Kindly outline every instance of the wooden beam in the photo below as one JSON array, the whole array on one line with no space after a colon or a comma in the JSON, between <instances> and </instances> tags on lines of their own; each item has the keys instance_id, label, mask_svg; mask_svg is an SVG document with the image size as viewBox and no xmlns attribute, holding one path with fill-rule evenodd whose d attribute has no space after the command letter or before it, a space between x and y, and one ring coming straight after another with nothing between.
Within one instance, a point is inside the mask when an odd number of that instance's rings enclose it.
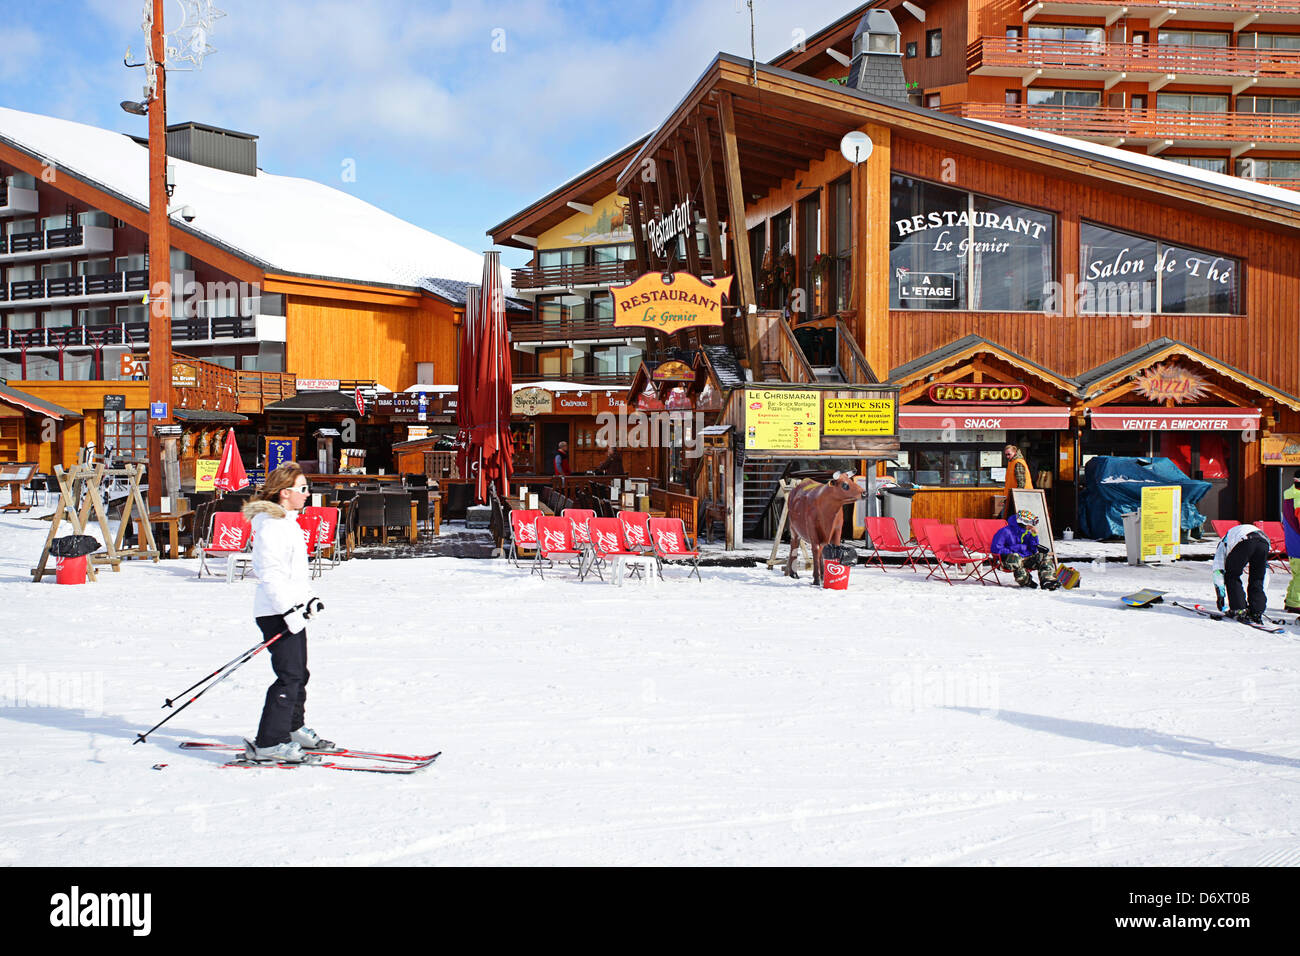
<instances>
[{"instance_id":1,"label":"wooden beam","mask_svg":"<svg viewBox=\"0 0 1300 956\"><path fill-rule=\"evenodd\" d=\"M715 275L735 274L736 250L745 244L737 242L736 223L732 222L730 251L724 256L721 241L720 220L714 179L715 173L712 157L712 147L707 115L701 112L698 116L693 130L695 139L711 258ZM724 343L734 349L736 340L734 322L724 319L723 334ZM731 304L735 305L735 289L738 285L738 279L734 279L728 294ZM747 234L741 222L739 236L742 240Z\"/></svg>"},{"instance_id":2,"label":"wooden beam","mask_svg":"<svg viewBox=\"0 0 1300 956\"><path fill-rule=\"evenodd\" d=\"M632 182L627 190L635 257L638 274L644 274L650 270L646 239L644 234L641 210L641 192L639 179Z\"/></svg>"},{"instance_id":3,"label":"wooden beam","mask_svg":"<svg viewBox=\"0 0 1300 956\"><path fill-rule=\"evenodd\" d=\"M728 205L728 217L737 253L733 256L739 288L738 303L745 334L746 352L756 379L761 375L756 363L758 353L750 334L749 307L757 304L752 265L743 250L747 233L744 195L740 172L739 154L735 131L731 95L726 93L719 95L717 107L722 138L722 158Z\"/></svg>"},{"instance_id":4,"label":"wooden beam","mask_svg":"<svg viewBox=\"0 0 1300 956\"><path fill-rule=\"evenodd\" d=\"M674 169L678 194L682 201L692 198L692 192L688 183L688 172L682 140L679 137L673 141ZM692 210L686 240L686 252L688 268L697 277L701 277L700 260L696 238L696 225L694 219L694 210Z\"/></svg>"}]
</instances>

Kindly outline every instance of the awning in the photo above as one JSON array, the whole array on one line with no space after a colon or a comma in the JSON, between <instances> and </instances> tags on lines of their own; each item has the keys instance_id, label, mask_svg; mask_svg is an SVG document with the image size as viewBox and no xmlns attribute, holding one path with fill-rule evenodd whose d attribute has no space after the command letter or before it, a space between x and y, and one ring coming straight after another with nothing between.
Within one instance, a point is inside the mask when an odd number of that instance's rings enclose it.
<instances>
[{"instance_id":1,"label":"awning","mask_svg":"<svg viewBox=\"0 0 1300 956\"><path fill-rule=\"evenodd\" d=\"M1067 430L1070 426L1070 409L1066 407L1031 407L1018 406L1012 409L997 406L954 405L945 407L927 406L904 406L899 413L899 428L932 429L953 428L957 430Z\"/></svg>"},{"instance_id":2,"label":"awning","mask_svg":"<svg viewBox=\"0 0 1300 956\"><path fill-rule=\"evenodd\" d=\"M67 418L78 419L84 417L79 413L12 387L0 381L0 401L18 408L58 420L63 420Z\"/></svg>"},{"instance_id":3,"label":"awning","mask_svg":"<svg viewBox=\"0 0 1300 956\"><path fill-rule=\"evenodd\" d=\"M173 417L180 421L198 424L214 423L229 424L247 422L249 418L236 412L202 409L193 409L181 407L177 407L172 410Z\"/></svg>"},{"instance_id":4,"label":"awning","mask_svg":"<svg viewBox=\"0 0 1300 956\"><path fill-rule=\"evenodd\" d=\"M1196 407L1184 409L1154 408L1150 406L1104 406L1090 412L1091 428L1099 430L1153 431L1244 431L1260 429L1261 410L1257 408L1227 407Z\"/></svg>"}]
</instances>

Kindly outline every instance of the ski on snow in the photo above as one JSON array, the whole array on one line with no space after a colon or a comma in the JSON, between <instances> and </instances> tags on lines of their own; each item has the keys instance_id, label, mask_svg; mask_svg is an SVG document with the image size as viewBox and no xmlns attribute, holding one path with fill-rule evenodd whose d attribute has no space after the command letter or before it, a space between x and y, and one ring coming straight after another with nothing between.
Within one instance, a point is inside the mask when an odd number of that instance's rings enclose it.
<instances>
[{"instance_id":1,"label":"ski on snow","mask_svg":"<svg viewBox=\"0 0 1300 956\"><path fill-rule=\"evenodd\" d=\"M305 751L313 760L302 762L256 761L246 758L246 747L222 743L186 741L179 745L181 749L209 750L219 752L240 754L236 758L222 765L223 768L251 769L293 769L303 766L357 772L411 774L427 768L440 756L440 752L427 755L416 755L385 753L338 748L333 750L309 750Z\"/></svg>"},{"instance_id":2,"label":"ski on snow","mask_svg":"<svg viewBox=\"0 0 1300 956\"><path fill-rule=\"evenodd\" d=\"M274 769L291 770L303 767L312 767L324 769L345 771L396 774L411 774L419 772L432 764L438 755L425 762L375 762L371 763L324 760L299 762L282 762L252 761L241 757L220 765L224 768L251 769Z\"/></svg>"},{"instance_id":3,"label":"ski on snow","mask_svg":"<svg viewBox=\"0 0 1300 956\"><path fill-rule=\"evenodd\" d=\"M1244 624L1265 632L1287 636L1285 630L1285 622L1266 617L1261 625L1246 621L1239 621L1226 613L1197 604L1190 604L1174 601L1171 605L1213 620L1226 620Z\"/></svg>"},{"instance_id":4,"label":"ski on snow","mask_svg":"<svg viewBox=\"0 0 1300 956\"><path fill-rule=\"evenodd\" d=\"M304 753L334 758L368 759L387 762L412 763L427 763L439 756L440 752L426 755L413 755L356 750L347 748L337 748L332 750L318 750L304 749ZM186 741L179 745L181 749L199 749L223 752L245 753L245 746L213 742Z\"/></svg>"}]
</instances>

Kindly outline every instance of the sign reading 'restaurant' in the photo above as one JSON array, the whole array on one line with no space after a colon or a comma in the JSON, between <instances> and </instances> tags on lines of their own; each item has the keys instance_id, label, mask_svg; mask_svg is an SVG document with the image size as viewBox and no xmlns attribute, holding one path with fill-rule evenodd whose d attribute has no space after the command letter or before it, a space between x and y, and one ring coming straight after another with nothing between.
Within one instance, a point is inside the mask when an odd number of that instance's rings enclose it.
<instances>
[{"instance_id":1,"label":"sign reading 'restaurant'","mask_svg":"<svg viewBox=\"0 0 1300 956\"><path fill-rule=\"evenodd\" d=\"M720 277L708 283L688 273L678 273L666 277L660 273L647 273L629 285L610 289L614 302L614 326L648 328L669 333L690 327L723 325L722 300L731 282L731 276Z\"/></svg>"}]
</instances>

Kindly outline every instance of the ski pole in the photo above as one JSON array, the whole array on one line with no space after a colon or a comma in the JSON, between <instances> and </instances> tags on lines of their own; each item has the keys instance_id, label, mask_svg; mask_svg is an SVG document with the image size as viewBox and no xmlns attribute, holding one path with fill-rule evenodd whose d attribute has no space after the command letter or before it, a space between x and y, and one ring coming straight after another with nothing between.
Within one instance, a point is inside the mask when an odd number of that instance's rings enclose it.
<instances>
[{"instance_id":1,"label":"ski pole","mask_svg":"<svg viewBox=\"0 0 1300 956\"><path fill-rule=\"evenodd\" d=\"M196 682L184 690L176 694L174 698L167 698L161 707L165 709L173 706L175 700L209 680L215 677L244 656L255 652L267 642L257 645L240 654L210 674Z\"/></svg>"},{"instance_id":2,"label":"ski pole","mask_svg":"<svg viewBox=\"0 0 1300 956\"><path fill-rule=\"evenodd\" d=\"M143 733L139 734L133 744L145 742L150 734L194 702L211 688L216 686L259 652L290 632L286 629L248 651L242 659L213 682L202 689L190 699L167 715L164 719Z\"/></svg>"}]
</instances>

